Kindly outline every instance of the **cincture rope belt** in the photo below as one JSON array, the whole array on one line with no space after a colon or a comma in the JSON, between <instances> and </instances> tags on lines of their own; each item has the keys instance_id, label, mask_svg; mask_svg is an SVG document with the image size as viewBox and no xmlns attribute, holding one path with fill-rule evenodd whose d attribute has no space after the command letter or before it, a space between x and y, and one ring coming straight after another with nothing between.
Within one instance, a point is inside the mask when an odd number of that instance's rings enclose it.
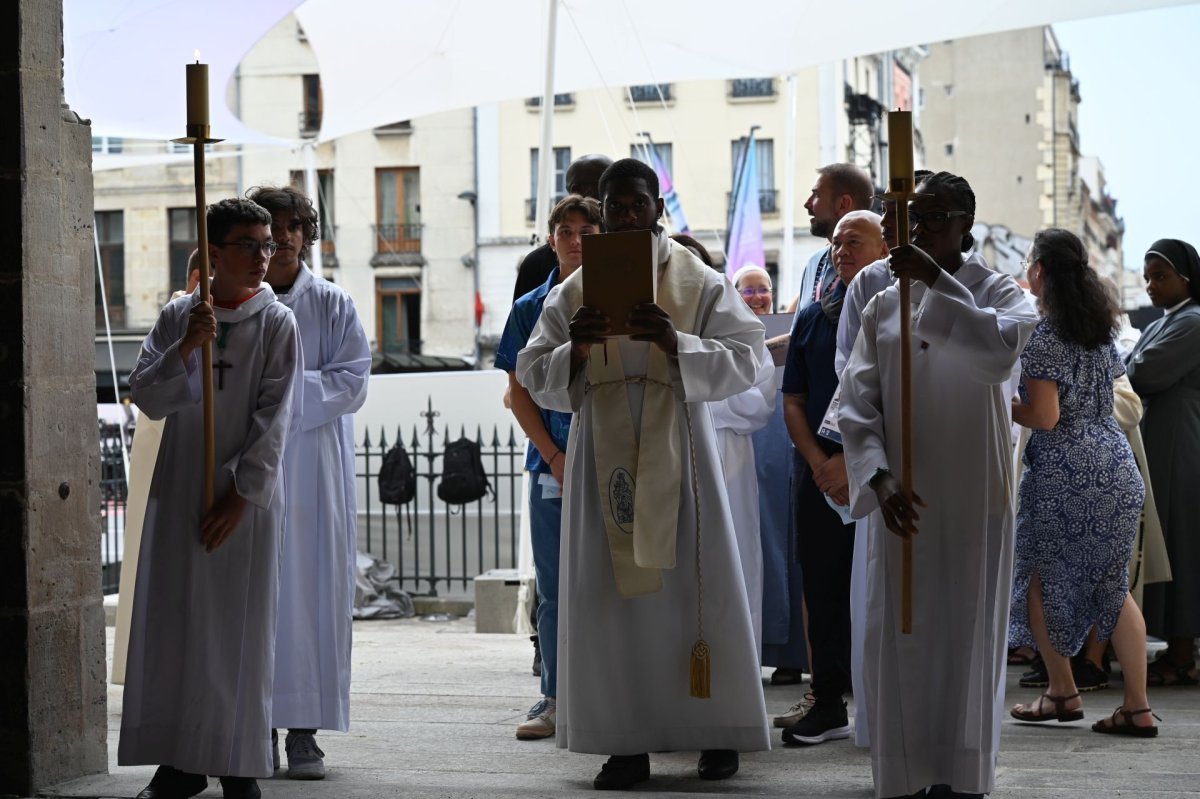
<instances>
[{"instance_id":1,"label":"cincture rope belt","mask_svg":"<svg viewBox=\"0 0 1200 799\"><path fill-rule=\"evenodd\" d=\"M703 589L701 560L700 511L700 494L698 488L698 474L696 465L693 426L689 403L684 402L683 406L688 433L695 520L695 563L697 583L697 614L698 636L691 649L689 670L690 680L690 693L692 697L706 699L711 697L711 649L703 634ZM597 387L620 384L654 384L673 390L670 384L644 376L626 377L622 380L604 381L595 383L585 382L585 394Z\"/></svg>"}]
</instances>

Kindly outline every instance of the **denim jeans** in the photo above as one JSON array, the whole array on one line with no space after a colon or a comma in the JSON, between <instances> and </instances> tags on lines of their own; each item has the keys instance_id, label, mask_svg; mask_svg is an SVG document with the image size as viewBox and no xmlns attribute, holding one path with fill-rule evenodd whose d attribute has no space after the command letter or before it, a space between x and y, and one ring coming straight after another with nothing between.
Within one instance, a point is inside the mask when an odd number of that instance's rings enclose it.
<instances>
[{"instance_id":1,"label":"denim jeans","mask_svg":"<svg viewBox=\"0 0 1200 799\"><path fill-rule=\"evenodd\" d=\"M538 482L539 474L533 472L530 476L530 491L529 504L532 547L538 603L537 612L537 629L542 660L541 691L544 696L556 697L560 533L562 510L562 498L546 499L542 497L544 486Z\"/></svg>"}]
</instances>

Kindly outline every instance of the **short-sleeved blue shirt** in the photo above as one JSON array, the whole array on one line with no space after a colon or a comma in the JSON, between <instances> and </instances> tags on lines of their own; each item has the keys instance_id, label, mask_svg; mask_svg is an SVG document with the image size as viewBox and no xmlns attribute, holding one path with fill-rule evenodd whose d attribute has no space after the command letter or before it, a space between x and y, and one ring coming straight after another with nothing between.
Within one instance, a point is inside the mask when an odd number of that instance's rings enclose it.
<instances>
[{"instance_id":1,"label":"short-sleeved blue shirt","mask_svg":"<svg viewBox=\"0 0 1200 799\"><path fill-rule=\"evenodd\" d=\"M496 354L495 367L511 373L515 371L518 352L525 347L540 316L548 293L558 282L559 268L555 267L544 284L517 299L510 311ZM544 426L559 449L565 452L569 435L572 414L544 409L540 409ZM552 471L535 446L530 443L528 447L525 468L532 473L548 473Z\"/></svg>"},{"instance_id":2,"label":"short-sleeved blue shirt","mask_svg":"<svg viewBox=\"0 0 1200 799\"><path fill-rule=\"evenodd\" d=\"M839 385L838 377L834 367L836 348L837 323L827 317L820 302L814 302L800 311L791 335L782 385L783 394L806 394L806 420L815 435ZM833 441L817 436L818 443L827 454L842 452L842 447Z\"/></svg>"}]
</instances>

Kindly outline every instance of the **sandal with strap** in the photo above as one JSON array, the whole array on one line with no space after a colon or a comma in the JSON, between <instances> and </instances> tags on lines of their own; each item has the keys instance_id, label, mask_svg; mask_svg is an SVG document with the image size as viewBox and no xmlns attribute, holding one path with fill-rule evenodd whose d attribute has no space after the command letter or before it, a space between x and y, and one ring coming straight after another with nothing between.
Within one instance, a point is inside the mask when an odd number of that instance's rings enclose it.
<instances>
[{"instance_id":1,"label":"sandal with strap","mask_svg":"<svg viewBox=\"0 0 1200 799\"><path fill-rule=\"evenodd\" d=\"M1007 653L1007 664L1010 666L1032 666L1036 653L1031 647L1023 646L1010 648Z\"/></svg>"},{"instance_id":2,"label":"sandal with strap","mask_svg":"<svg viewBox=\"0 0 1200 799\"><path fill-rule=\"evenodd\" d=\"M1163 654L1149 664L1147 671L1147 687L1195 686L1200 683L1200 675L1195 674L1196 662L1193 660L1183 665L1179 665L1173 662L1167 655Z\"/></svg>"},{"instance_id":3,"label":"sandal with strap","mask_svg":"<svg viewBox=\"0 0 1200 799\"><path fill-rule=\"evenodd\" d=\"M1097 733L1130 736L1144 738L1150 738L1158 736L1158 729L1157 725L1145 726L1137 726L1133 720L1134 716L1149 713L1158 721L1163 721L1149 708L1131 711L1125 710L1122 706L1118 706L1111 716L1092 725L1092 730ZM1117 722L1118 715L1123 716L1123 721Z\"/></svg>"},{"instance_id":4,"label":"sandal with strap","mask_svg":"<svg viewBox=\"0 0 1200 799\"><path fill-rule=\"evenodd\" d=\"M1043 694L1039 697L1034 706L1016 706L1010 712L1015 719L1026 722L1042 722L1052 720L1060 722L1070 722L1082 720L1085 716L1082 708L1071 710L1065 708L1066 703L1081 696L1078 692L1069 696L1059 697ZM1049 713L1042 712L1043 700L1048 700L1053 703L1053 711Z\"/></svg>"}]
</instances>

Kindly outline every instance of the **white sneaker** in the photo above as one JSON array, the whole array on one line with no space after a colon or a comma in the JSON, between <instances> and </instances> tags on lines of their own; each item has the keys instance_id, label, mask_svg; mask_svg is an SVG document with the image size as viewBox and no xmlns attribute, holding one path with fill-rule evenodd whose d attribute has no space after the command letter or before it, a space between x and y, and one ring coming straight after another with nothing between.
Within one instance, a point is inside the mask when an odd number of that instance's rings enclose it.
<instances>
[{"instance_id":1,"label":"white sneaker","mask_svg":"<svg viewBox=\"0 0 1200 799\"><path fill-rule=\"evenodd\" d=\"M776 728L783 728L791 726L797 723L807 715L815 702L815 696L810 692L805 694L801 700L790 707L784 714L774 717L773 723Z\"/></svg>"},{"instance_id":2,"label":"white sneaker","mask_svg":"<svg viewBox=\"0 0 1200 799\"><path fill-rule=\"evenodd\" d=\"M535 740L554 736L556 731L556 697L544 697L534 705L528 713L526 721L518 725L516 732L517 740Z\"/></svg>"},{"instance_id":3,"label":"white sneaker","mask_svg":"<svg viewBox=\"0 0 1200 799\"><path fill-rule=\"evenodd\" d=\"M316 744L314 735L310 733L294 733L289 731L285 740L285 750L288 762L287 778L297 780L317 780L324 779L326 774L323 758L325 753Z\"/></svg>"}]
</instances>

